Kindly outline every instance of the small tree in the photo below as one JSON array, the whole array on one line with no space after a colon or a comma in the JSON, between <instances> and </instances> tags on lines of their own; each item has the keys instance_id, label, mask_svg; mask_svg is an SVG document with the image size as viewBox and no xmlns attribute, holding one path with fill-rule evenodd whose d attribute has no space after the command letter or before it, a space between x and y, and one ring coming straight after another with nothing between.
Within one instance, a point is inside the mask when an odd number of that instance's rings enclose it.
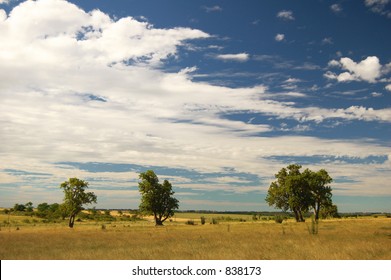
<instances>
[{"instance_id":1,"label":"small tree","mask_svg":"<svg viewBox=\"0 0 391 280\"><path fill-rule=\"evenodd\" d=\"M71 178L68 180L61 184L60 188L62 188L65 194L64 201L64 206L67 210L67 211L70 216L69 223L69 228L73 228L76 215L84 209L83 204L97 203L97 196L92 192L85 192L88 187L88 182L75 178Z\"/></svg>"},{"instance_id":2,"label":"small tree","mask_svg":"<svg viewBox=\"0 0 391 280\"><path fill-rule=\"evenodd\" d=\"M26 206L22 204L15 204L13 208L13 209L15 212L18 211L22 212L26 210Z\"/></svg>"},{"instance_id":3,"label":"small tree","mask_svg":"<svg viewBox=\"0 0 391 280\"><path fill-rule=\"evenodd\" d=\"M333 204L329 205L323 205L320 210L320 214L319 214L322 219L333 218L340 218L340 215L339 215L337 206Z\"/></svg>"},{"instance_id":4,"label":"small tree","mask_svg":"<svg viewBox=\"0 0 391 280\"><path fill-rule=\"evenodd\" d=\"M174 210L179 208L179 202L176 198L172 197L174 193L172 190L172 185L166 180L164 180L163 184L160 184L157 176L151 169L143 173L140 173L139 178L142 180L139 183L139 190L141 194L141 202L139 207L141 212L154 215L155 223L156 227L157 226L163 225L163 222L174 215Z\"/></svg>"},{"instance_id":5,"label":"small tree","mask_svg":"<svg viewBox=\"0 0 391 280\"><path fill-rule=\"evenodd\" d=\"M33 212L33 203L31 202L29 202L25 204L26 210L28 212Z\"/></svg>"}]
</instances>

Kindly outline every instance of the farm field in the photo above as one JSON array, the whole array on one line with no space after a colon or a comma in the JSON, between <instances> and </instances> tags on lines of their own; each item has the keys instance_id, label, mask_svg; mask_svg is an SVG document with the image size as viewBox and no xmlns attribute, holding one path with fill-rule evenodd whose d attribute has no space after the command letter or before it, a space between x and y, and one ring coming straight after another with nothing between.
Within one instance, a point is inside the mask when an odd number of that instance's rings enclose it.
<instances>
[{"instance_id":1,"label":"farm field","mask_svg":"<svg viewBox=\"0 0 391 280\"><path fill-rule=\"evenodd\" d=\"M33 259L76 259L124 260L139 259L188 259L209 260L242 259L283 260L287 259L308 260L328 259L333 260L387 260L391 259L391 219L382 216L323 220L319 221L319 231L317 235L310 234L311 222L297 223L290 219L278 224L271 220L262 220L252 221L250 215L205 214L206 224L201 226L200 219L201 213L180 213L161 227L156 227L150 220L101 222L89 221L76 222L74 229L68 228L66 221L57 223L44 223L38 218L11 216L9 225L4 222L8 220L8 215L0 215L0 260ZM220 217L219 224L210 224L212 218ZM192 218L196 225L188 225L184 222Z\"/></svg>"}]
</instances>

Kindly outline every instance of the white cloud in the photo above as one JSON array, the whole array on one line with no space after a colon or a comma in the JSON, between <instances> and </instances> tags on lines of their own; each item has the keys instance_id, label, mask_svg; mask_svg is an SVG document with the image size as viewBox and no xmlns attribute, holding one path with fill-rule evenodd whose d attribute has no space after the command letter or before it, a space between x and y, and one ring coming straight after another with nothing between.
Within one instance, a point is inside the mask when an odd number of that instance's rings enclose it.
<instances>
[{"instance_id":1,"label":"white cloud","mask_svg":"<svg viewBox=\"0 0 391 280\"><path fill-rule=\"evenodd\" d=\"M210 172L219 172L225 167L235 167L239 172L262 173L272 176L281 164L272 162L264 157L279 155L283 156L340 155L359 157L389 153L389 148L366 141L331 140L297 136L268 138L261 135L274 129L270 125L226 119L227 115L239 112L249 112L273 118L319 123L329 119L340 119L391 122L391 109L375 109L360 107L338 108L298 107L294 102L278 102L264 85L241 88L233 88L192 81L192 76L197 67L185 67L175 73L164 70L164 60L172 56L179 56L179 47L189 40L201 40L210 37L206 32L189 28L161 29L129 17L116 20L97 10L86 12L69 2L57 0L26 1L13 9L10 14L0 17L0 32L2 39L0 46L0 99L0 128L1 146L0 175L4 174L3 169L27 170L52 174L51 178L41 178L43 185L53 186L52 182L60 182L71 176L86 177L94 175L74 168L66 169L54 163L67 161L131 163L148 166L155 165L184 168ZM134 184L138 175L129 172L118 174L94 174L103 180L98 185L104 187L104 180L112 180L118 186L127 186L126 178L130 178ZM357 77L370 77L358 64L351 66L345 63ZM233 54L226 59L241 61L249 60L249 54ZM5 176L0 178L1 183L20 181L20 177ZM296 97L303 97L301 92L289 92L284 94ZM295 129L309 129L305 124L299 124ZM294 150L286 150L287 143L294 146ZM287 79L287 83L299 82L294 79Z\"/></svg>"},{"instance_id":2,"label":"white cloud","mask_svg":"<svg viewBox=\"0 0 391 280\"><path fill-rule=\"evenodd\" d=\"M391 91L391 84L389 84L385 86L385 89L389 91Z\"/></svg>"},{"instance_id":3,"label":"white cloud","mask_svg":"<svg viewBox=\"0 0 391 280\"><path fill-rule=\"evenodd\" d=\"M351 59L346 57L341 58L339 61L331 60L328 64L329 67L339 67L347 71L340 74L339 75L329 71L324 75L326 78L339 80L339 82L356 81L365 81L371 83L376 83L381 76L384 68L380 63L379 59L375 56L370 56L365 59L357 63Z\"/></svg>"},{"instance_id":4,"label":"white cloud","mask_svg":"<svg viewBox=\"0 0 391 280\"><path fill-rule=\"evenodd\" d=\"M283 82L286 83L297 83L301 82L301 80L296 78L288 78L288 79Z\"/></svg>"},{"instance_id":5,"label":"white cloud","mask_svg":"<svg viewBox=\"0 0 391 280\"><path fill-rule=\"evenodd\" d=\"M328 62L328 66L331 67L340 67L341 66L340 62L335 60L332 60Z\"/></svg>"},{"instance_id":6,"label":"white cloud","mask_svg":"<svg viewBox=\"0 0 391 280\"><path fill-rule=\"evenodd\" d=\"M277 13L277 17L284 20L295 20L294 15L293 17L293 12L291 11L285 10L283 10Z\"/></svg>"},{"instance_id":7,"label":"white cloud","mask_svg":"<svg viewBox=\"0 0 391 280\"><path fill-rule=\"evenodd\" d=\"M249 54L245 53L239 53L237 54L222 54L216 55L216 59L227 61L231 61L244 62L248 60L249 60Z\"/></svg>"},{"instance_id":8,"label":"white cloud","mask_svg":"<svg viewBox=\"0 0 391 280\"><path fill-rule=\"evenodd\" d=\"M285 37L285 35L283 34L278 34L275 36L275 40L279 42L283 41Z\"/></svg>"},{"instance_id":9,"label":"white cloud","mask_svg":"<svg viewBox=\"0 0 391 280\"><path fill-rule=\"evenodd\" d=\"M333 43L333 41L331 37L327 37L323 39L322 40L322 45L332 45Z\"/></svg>"},{"instance_id":10,"label":"white cloud","mask_svg":"<svg viewBox=\"0 0 391 280\"><path fill-rule=\"evenodd\" d=\"M368 8L369 7L372 12L387 16L387 17L391 18L391 10L388 9L387 6L389 4L390 0L365 0L365 4Z\"/></svg>"},{"instance_id":11,"label":"white cloud","mask_svg":"<svg viewBox=\"0 0 391 280\"><path fill-rule=\"evenodd\" d=\"M374 97L379 97L383 95L382 93L374 92L373 92L370 94Z\"/></svg>"},{"instance_id":12,"label":"white cloud","mask_svg":"<svg viewBox=\"0 0 391 280\"><path fill-rule=\"evenodd\" d=\"M332 4L330 7L330 8L334 13L338 13L342 12L342 6L339 4Z\"/></svg>"},{"instance_id":13,"label":"white cloud","mask_svg":"<svg viewBox=\"0 0 391 280\"><path fill-rule=\"evenodd\" d=\"M220 6L216 5L211 7L205 6L202 7L205 11L209 13L212 12L221 12L223 10Z\"/></svg>"}]
</instances>

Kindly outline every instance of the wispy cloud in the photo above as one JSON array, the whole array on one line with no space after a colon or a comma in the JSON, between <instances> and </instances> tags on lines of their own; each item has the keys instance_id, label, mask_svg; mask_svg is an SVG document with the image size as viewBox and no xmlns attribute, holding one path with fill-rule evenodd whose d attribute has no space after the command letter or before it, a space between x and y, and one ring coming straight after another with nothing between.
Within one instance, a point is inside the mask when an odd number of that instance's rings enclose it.
<instances>
[{"instance_id":1,"label":"wispy cloud","mask_svg":"<svg viewBox=\"0 0 391 280\"><path fill-rule=\"evenodd\" d=\"M323 39L322 40L322 45L332 45L333 43L333 39L331 37L327 37Z\"/></svg>"},{"instance_id":2,"label":"wispy cloud","mask_svg":"<svg viewBox=\"0 0 391 280\"><path fill-rule=\"evenodd\" d=\"M245 53L240 53L236 54L220 54L215 56L215 58L220 60L227 61L232 61L243 62L248 61L250 57L249 54Z\"/></svg>"},{"instance_id":3,"label":"wispy cloud","mask_svg":"<svg viewBox=\"0 0 391 280\"><path fill-rule=\"evenodd\" d=\"M342 7L340 4L332 4L330 7L331 11L337 14L342 12L343 8Z\"/></svg>"},{"instance_id":4,"label":"wispy cloud","mask_svg":"<svg viewBox=\"0 0 391 280\"><path fill-rule=\"evenodd\" d=\"M365 5L373 12L382 15L386 16L389 18L391 18L391 10L389 6L388 5L390 2L390 0L365 0Z\"/></svg>"},{"instance_id":5,"label":"wispy cloud","mask_svg":"<svg viewBox=\"0 0 391 280\"><path fill-rule=\"evenodd\" d=\"M216 5L214 6L202 6L202 10L203 8L207 13L214 12L221 12L223 10L220 6Z\"/></svg>"}]
</instances>

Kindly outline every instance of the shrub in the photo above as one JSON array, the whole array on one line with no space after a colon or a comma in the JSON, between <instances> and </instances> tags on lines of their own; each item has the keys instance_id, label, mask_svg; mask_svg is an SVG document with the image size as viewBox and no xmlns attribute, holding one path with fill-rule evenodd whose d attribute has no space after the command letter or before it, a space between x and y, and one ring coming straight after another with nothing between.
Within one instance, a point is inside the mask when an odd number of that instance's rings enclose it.
<instances>
[{"instance_id":1,"label":"shrub","mask_svg":"<svg viewBox=\"0 0 391 280\"><path fill-rule=\"evenodd\" d=\"M203 215L200 219L201 220L201 224L204 225L206 221L206 219Z\"/></svg>"},{"instance_id":2,"label":"shrub","mask_svg":"<svg viewBox=\"0 0 391 280\"><path fill-rule=\"evenodd\" d=\"M185 223L188 225L195 225L194 220L189 220Z\"/></svg>"},{"instance_id":3,"label":"shrub","mask_svg":"<svg viewBox=\"0 0 391 280\"><path fill-rule=\"evenodd\" d=\"M106 229L106 225L104 224L102 224L101 227L102 230L105 230Z\"/></svg>"},{"instance_id":4,"label":"shrub","mask_svg":"<svg viewBox=\"0 0 391 280\"><path fill-rule=\"evenodd\" d=\"M274 219L276 223L282 223L284 219L284 217L279 215L275 216L274 215Z\"/></svg>"},{"instance_id":5,"label":"shrub","mask_svg":"<svg viewBox=\"0 0 391 280\"><path fill-rule=\"evenodd\" d=\"M216 218L212 218L211 223L212 224L218 224L218 220Z\"/></svg>"},{"instance_id":6,"label":"shrub","mask_svg":"<svg viewBox=\"0 0 391 280\"><path fill-rule=\"evenodd\" d=\"M311 216L311 227L310 229L307 225L309 233L313 235L319 234L318 233L318 222L319 221L315 220L314 216Z\"/></svg>"}]
</instances>

